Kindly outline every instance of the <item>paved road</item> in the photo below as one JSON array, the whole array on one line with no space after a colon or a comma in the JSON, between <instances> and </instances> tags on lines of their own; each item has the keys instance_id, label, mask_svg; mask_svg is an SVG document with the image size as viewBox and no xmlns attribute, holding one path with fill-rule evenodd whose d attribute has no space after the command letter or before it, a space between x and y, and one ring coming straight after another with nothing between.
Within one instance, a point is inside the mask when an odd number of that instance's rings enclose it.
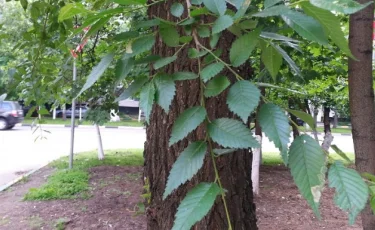
<instances>
[{"instance_id":1,"label":"paved road","mask_svg":"<svg viewBox=\"0 0 375 230\"><path fill-rule=\"evenodd\" d=\"M68 155L69 151L70 132L70 128L46 128L51 134L46 133L47 140L37 140L35 143L34 140L38 132L32 134L30 127L17 127L12 130L0 132L0 187L19 176L19 174L30 171L44 165L49 162L62 156ZM103 141L103 145L104 149L137 148L143 148L146 137L144 129L137 128L117 129L110 129L106 128L101 130ZM97 148L96 131L92 128L76 128L75 152L79 152L93 150ZM333 144L337 144L344 152L353 152L353 145L351 136L340 136L335 136ZM279 152L265 137L263 144L263 152Z\"/></svg>"},{"instance_id":2,"label":"paved road","mask_svg":"<svg viewBox=\"0 0 375 230\"><path fill-rule=\"evenodd\" d=\"M38 140L33 142L39 131L33 134L30 127L15 127L13 130L0 132L0 187L19 176L22 172L26 172L39 167L49 162L62 156L68 155L69 151L70 135L70 128L45 128L52 133L45 133L47 140ZM143 148L145 139L145 130L137 128L121 129L101 129L104 150L105 149L134 148ZM92 128L76 128L75 141L75 152L89 151L97 148L97 139L95 130Z\"/></svg>"}]
</instances>

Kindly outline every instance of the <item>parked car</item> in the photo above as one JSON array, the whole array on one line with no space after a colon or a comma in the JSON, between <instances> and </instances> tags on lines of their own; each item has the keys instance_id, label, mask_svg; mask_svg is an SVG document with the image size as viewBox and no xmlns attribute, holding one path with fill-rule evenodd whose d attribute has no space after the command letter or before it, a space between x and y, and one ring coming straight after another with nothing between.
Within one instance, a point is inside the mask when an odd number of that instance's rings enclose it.
<instances>
[{"instance_id":1,"label":"parked car","mask_svg":"<svg viewBox=\"0 0 375 230\"><path fill-rule=\"evenodd\" d=\"M24 118L23 111L21 107L18 102L10 101L4 101L0 102L0 130L4 130L11 129L18 123L22 122Z\"/></svg>"},{"instance_id":2,"label":"parked car","mask_svg":"<svg viewBox=\"0 0 375 230\"><path fill-rule=\"evenodd\" d=\"M81 109L81 114L82 118L85 117L86 114L88 110L88 107L82 106L77 106L74 113L76 118L79 118L80 114L80 107ZM66 116L67 118L71 118L72 114L72 109L70 108L66 110ZM57 112L57 117L62 117L63 113L63 112L64 111L60 110L58 111Z\"/></svg>"}]
</instances>

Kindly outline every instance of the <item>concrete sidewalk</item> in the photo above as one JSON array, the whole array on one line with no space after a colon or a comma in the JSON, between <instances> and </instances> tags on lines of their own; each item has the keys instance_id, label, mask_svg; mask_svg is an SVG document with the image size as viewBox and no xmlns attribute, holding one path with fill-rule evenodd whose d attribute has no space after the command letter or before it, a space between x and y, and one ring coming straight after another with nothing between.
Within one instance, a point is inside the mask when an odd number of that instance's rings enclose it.
<instances>
[{"instance_id":1,"label":"concrete sidewalk","mask_svg":"<svg viewBox=\"0 0 375 230\"><path fill-rule=\"evenodd\" d=\"M99 126L100 128L115 129L145 129L145 127L125 126ZM42 127L53 128L70 128L71 126L71 125L53 124L41 124ZM77 125L74 127L79 128L94 128L94 126L92 125ZM30 127L33 125L29 124L17 124L16 127Z\"/></svg>"}]
</instances>

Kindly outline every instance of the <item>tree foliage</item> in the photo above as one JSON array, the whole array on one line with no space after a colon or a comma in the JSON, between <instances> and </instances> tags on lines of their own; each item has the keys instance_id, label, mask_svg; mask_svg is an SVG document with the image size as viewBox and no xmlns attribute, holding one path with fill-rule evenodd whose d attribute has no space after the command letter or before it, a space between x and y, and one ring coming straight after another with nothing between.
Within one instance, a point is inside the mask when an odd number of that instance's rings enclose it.
<instances>
[{"instance_id":1,"label":"tree foliage","mask_svg":"<svg viewBox=\"0 0 375 230\"><path fill-rule=\"evenodd\" d=\"M110 80L100 84L105 77L121 80L129 75L129 70L147 66L158 71L147 78L142 74L134 74L129 86L117 100L140 93L140 104L148 122L155 104L160 105L167 114L175 93L177 81L194 80L198 82L203 92L195 107L185 109L177 118L172 129L169 144L171 146L182 140L199 126L208 131L206 137L190 144L180 155L171 170L164 195L164 199L183 183L191 179L202 167L202 160L204 156L212 157L213 162L224 152L229 155L231 151L219 151L212 148L212 141L225 148L238 149L256 148L260 146L252 135L248 122L261 98L260 92L256 85L268 86L282 92L294 92L292 85L274 84L260 81L272 78L273 80L290 78L297 79L303 76L305 66L291 58L291 54L301 51L300 40L308 40L316 53L316 47L327 46L334 44L345 54L352 57L343 32L336 27L340 24L340 17L330 12L353 13L366 6L356 4L351 0L340 0L338 5L315 0L291 2L287 4L283 1L214 0L192 1L187 0L187 4L174 3L169 11L177 20L169 21L159 18L148 20L135 20L129 31L109 30L105 37L108 42L97 48L103 55L103 59L91 63L89 77L79 93L89 92L90 88L107 85L118 86ZM61 62L61 56L69 56L66 42L89 27L87 34L93 35L101 30L114 24L114 20L141 11L154 4L162 4L165 0L153 1L148 4L143 0L114 0L117 4L76 2L67 4L48 3L41 0L23 5L30 15L30 19L35 28L28 37L20 42L21 47L37 47L27 51L30 59L17 69L18 77L26 79L40 75L33 88L45 87L39 92L61 92L57 90L46 90L56 79L50 78L59 74L58 68L50 62L52 57ZM326 155L317 141L306 135L296 138L288 149L289 137L289 128L285 109L277 105L268 103L261 107L257 115L264 132L281 151L284 162L291 170L295 183L316 214L319 215L319 201L325 179L325 173L327 165ZM194 224L205 216L215 202L217 195L225 202L225 188L221 187L220 176L215 168L215 182L201 183L191 190L182 201L177 211L174 229L190 229ZM343 165L336 165L330 171L331 185L340 193L337 204L344 209L352 208L350 201L358 197L362 201L367 199L367 193L354 193L359 183L363 188L363 181L357 172L343 169ZM227 102L229 109L241 119L225 118L210 120L205 105L206 97L213 97L228 89ZM165 74L164 69L180 57L182 49L187 49L189 58L198 60L199 68L197 72L177 72L171 75ZM262 59L265 69L259 67L259 73L255 81L244 80L246 76L240 76L233 68L256 60L259 64ZM230 53L230 63L225 62L221 56L221 51L215 47L223 31L229 31L238 37L228 49ZM160 36L164 44L176 51L164 57L153 56L148 53L155 44L155 35ZM237 78L232 85L221 73L223 69L227 69ZM351 222L362 208L362 204L349 214ZM297 112L293 114L305 120L311 120L306 113ZM106 75L106 70L116 68L116 76ZM82 20L77 29L72 29L74 22L77 18ZM211 47L206 47L200 41L207 38ZM38 99L37 90L29 89L36 96L32 99ZM318 60L310 60L309 64L315 66ZM349 175L353 183L349 183L344 175ZM201 15L209 15L214 20L207 19ZM348 201L342 201L342 192ZM63 44L66 49L57 49ZM330 66L325 66L325 70L330 71ZM341 179L344 183L338 183L337 178ZM227 215L228 226L231 220ZM311 68L307 69L311 71L319 72ZM328 62L321 62L323 66Z\"/></svg>"}]
</instances>

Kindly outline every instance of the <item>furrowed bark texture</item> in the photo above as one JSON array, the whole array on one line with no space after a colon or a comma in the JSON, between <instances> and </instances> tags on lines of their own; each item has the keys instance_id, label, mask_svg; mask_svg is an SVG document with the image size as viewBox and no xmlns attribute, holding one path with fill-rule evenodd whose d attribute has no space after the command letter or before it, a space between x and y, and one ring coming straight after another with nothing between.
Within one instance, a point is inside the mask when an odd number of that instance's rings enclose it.
<instances>
[{"instance_id":1,"label":"furrowed bark texture","mask_svg":"<svg viewBox=\"0 0 375 230\"><path fill-rule=\"evenodd\" d=\"M199 105L202 93L199 80L176 81L176 95L167 115L158 105L154 106L151 116L150 124L147 128L147 140L145 144L145 175L149 180L151 195L151 203L147 209L147 225L149 230L168 230L172 228L178 206L188 191L200 182L213 182L215 178L211 158L207 155L203 167L193 179L181 186L163 201L162 197L170 170L179 155L190 142L198 140L204 140L206 133L205 127L201 125L186 138L169 148L168 144L173 124L177 117L186 109L193 106ZM251 175L252 154L247 150L241 150L216 159L224 188L228 190L226 196L233 229L244 229L248 230L257 229L256 223L255 206L253 202ZM228 226L222 200L218 197L213 208L202 221L198 222L193 229L200 230L228 229ZM223 117L234 117L227 107L226 100L227 90L217 97L206 100L206 107L210 120ZM198 62L187 57L187 49L184 49L178 56L177 60L165 68L165 72L172 73L179 71L187 71L198 72ZM149 8L148 14L150 18L157 17L177 20L170 13L169 8L174 1L169 0L164 3L155 5ZM153 53L162 56L172 56L177 49L167 47L157 35ZM218 45L223 51L224 60L228 62L228 50L235 38L232 34L223 33ZM249 65L238 70L242 76L248 76L252 73ZM234 76L227 71L223 71L221 74L228 77L234 83ZM208 40L201 39L201 43L208 47ZM186 2L179 1L184 5L186 10ZM193 41L189 47L195 47Z\"/></svg>"},{"instance_id":2,"label":"furrowed bark texture","mask_svg":"<svg viewBox=\"0 0 375 230\"><path fill-rule=\"evenodd\" d=\"M355 159L357 170L364 172L375 173L375 115L374 98L372 68L372 41L374 10L374 4L371 5L357 13L350 16L349 31L349 45L353 54L359 61L349 59L349 64L348 68L349 76L349 96L350 108L355 155ZM365 210L361 213L363 228L366 230L371 230L375 229L375 218L368 204ZM368 0L359 0L358 3L366 3Z\"/></svg>"}]
</instances>

